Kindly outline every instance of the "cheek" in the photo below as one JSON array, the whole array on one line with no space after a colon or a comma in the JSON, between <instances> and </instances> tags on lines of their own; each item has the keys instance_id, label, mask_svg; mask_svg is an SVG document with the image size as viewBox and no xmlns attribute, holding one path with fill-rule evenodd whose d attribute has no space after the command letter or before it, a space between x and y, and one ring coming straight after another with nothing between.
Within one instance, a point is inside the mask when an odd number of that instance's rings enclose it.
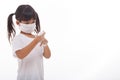
<instances>
[{"instance_id":1,"label":"cheek","mask_svg":"<svg viewBox=\"0 0 120 80\"><path fill-rule=\"evenodd\" d=\"M19 25L19 21L16 21L16 24Z\"/></svg>"}]
</instances>

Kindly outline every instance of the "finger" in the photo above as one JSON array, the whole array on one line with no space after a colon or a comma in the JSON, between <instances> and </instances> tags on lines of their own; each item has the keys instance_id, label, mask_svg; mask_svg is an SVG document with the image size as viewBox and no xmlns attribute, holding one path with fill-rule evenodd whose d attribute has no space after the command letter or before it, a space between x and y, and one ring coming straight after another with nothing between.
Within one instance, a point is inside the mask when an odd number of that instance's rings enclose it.
<instances>
[{"instance_id":1,"label":"finger","mask_svg":"<svg viewBox=\"0 0 120 80\"><path fill-rule=\"evenodd\" d=\"M44 36L45 34L45 32L43 32L41 36Z\"/></svg>"},{"instance_id":2,"label":"finger","mask_svg":"<svg viewBox=\"0 0 120 80\"><path fill-rule=\"evenodd\" d=\"M43 42L44 41L41 41L40 46L42 46Z\"/></svg>"},{"instance_id":3,"label":"finger","mask_svg":"<svg viewBox=\"0 0 120 80\"><path fill-rule=\"evenodd\" d=\"M43 34L44 32L45 31L40 31L38 34L39 36Z\"/></svg>"},{"instance_id":4,"label":"finger","mask_svg":"<svg viewBox=\"0 0 120 80\"><path fill-rule=\"evenodd\" d=\"M46 44L49 42L46 40L44 40L43 43Z\"/></svg>"}]
</instances>

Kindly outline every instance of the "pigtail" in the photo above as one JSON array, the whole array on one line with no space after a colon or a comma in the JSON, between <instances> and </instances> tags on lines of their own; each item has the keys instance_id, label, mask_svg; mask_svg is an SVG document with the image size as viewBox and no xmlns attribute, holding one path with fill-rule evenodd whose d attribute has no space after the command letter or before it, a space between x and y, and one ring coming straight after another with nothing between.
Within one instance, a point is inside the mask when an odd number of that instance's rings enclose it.
<instances>
[{"instance_id":1,"label":"pigtail","mask_svg":"<svg viewBox=\"0 0 120 80\"><path fill-rule=\"evenodd\" d=\"M8 16L7 25L7 26L8 37L9 43L14 36L15 36L16 32L14 28L14 26L12 18L12 16L15 14L13 13Z\"/></svg>"},{"instance_id":2,"label":"pigtail","mask_svg":"<svg viewBox=\"0 0 120 80\"><path fill-rule=\"evenodd\" d=\"M38 14L36 12L36 33L39 33L40 31L40 22Z\"/></svg>"}]
</instances>

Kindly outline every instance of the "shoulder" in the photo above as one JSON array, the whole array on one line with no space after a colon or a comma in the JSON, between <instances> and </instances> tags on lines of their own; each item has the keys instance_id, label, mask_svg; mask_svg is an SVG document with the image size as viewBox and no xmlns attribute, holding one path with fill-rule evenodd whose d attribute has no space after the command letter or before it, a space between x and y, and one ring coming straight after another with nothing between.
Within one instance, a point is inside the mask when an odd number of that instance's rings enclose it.
<instances>
[{"instance_id":1,"label":"shoulder","mask_svg":"<svg viewBox=\"0 0 120 80\"><path fill-rule=\"evenodd\" d=\"M19 34L17 35L13 38L12 42L22 40L22 36L23 35Z\"/></svg>"},{"instance_id":2,"label":"shoulder","mask_svg":"<svg viewBox=\"0 0 120 80\"><path fill-rule=\"evenodd\" d=\"M21 36L23 35L20 34L16 35L13 39L13 40L19 38L23 37Z\"/></svg>"}]
</instances>

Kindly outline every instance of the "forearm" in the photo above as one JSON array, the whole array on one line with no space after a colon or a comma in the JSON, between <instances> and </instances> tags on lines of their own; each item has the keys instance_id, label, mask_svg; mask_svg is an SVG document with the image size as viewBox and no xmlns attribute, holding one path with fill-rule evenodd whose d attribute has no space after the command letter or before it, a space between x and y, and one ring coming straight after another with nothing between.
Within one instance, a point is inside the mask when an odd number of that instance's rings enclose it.
<instances>
[{"instance_id":1,"label":"forearm","mask_svg":"<svg viewBox=\"0 0 120 80\"><path fill-rule=\"evenodd\" d=\"M35 38L32 42L25 47L17 51L16 52L17 57L21 59L22 59L27 56L36 45L37 45L38 42Z\"/></svg>"},{"instance_id":2,"label":"forearm","mask_svg":"<svg viewBox=\"0 0 120 80\"><path fill-rule=\"evenodd\" d=\"M50 58L51 54L51 52L48 45L47 44L44 48L44 51L43 56L46 58Z\"/></svg>"}]
</instances>

